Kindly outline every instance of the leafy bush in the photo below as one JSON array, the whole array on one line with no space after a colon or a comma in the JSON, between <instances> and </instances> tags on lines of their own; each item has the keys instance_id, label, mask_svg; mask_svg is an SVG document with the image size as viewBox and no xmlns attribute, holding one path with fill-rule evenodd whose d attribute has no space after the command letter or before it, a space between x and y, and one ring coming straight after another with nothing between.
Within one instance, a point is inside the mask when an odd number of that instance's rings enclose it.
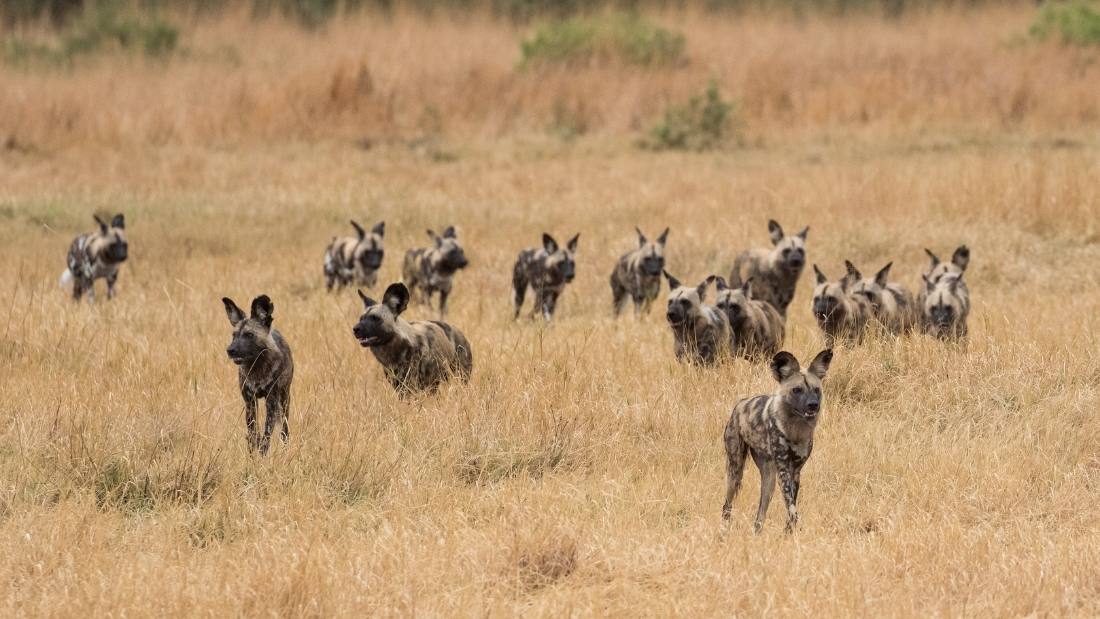
<instances>
[{"instance_id":1,"label":"leafy bush","mask_svg":"<svg viewBox=\"0 0 1100 619\"><path fill-rule=\"evenodd\" d=\"M60 34L56 44L37 43L15 38L5 39L3 47L4 57L9 63L24 64L37 61L55 64L70 64L76 57L113 49L129 52L138 51L149 57L165 56L175 51L179 40L179 31L175 26L157 17L125 15L108 4L103 4L74 22Z\"/></svg>"},{"instance_id":2,"label":"leafy bush","mask_svg":"<svg viewBox=\"0 0 1100 619\"><path fill-rule=\"evenodd\" d=\"M522 65L555 64L572 66L611 62L619 62L644 66L673 64L683 60L685 39L682 34L662 27L637 14L617 12L588 17L575 17L548 23L538 28L533 37L521 42Z\"/></svg>"},{"instance_id":3,"label":"leafy bush","mask_svg":"<svg viewBox=\"0 0 1100 619\"><path fill-rule=\"evenodd\" d=\"M642 141L641 147L657 150L681 150L702 151L716 148L731 140L741 141L741 123L738 117L735 103L723 100L716 83L711 82L702 96L692 97L686 104L674 106L667 110L662 120L650 130L648 138Z\"/></svg>"},{"instance_id":4,"label":"leafy bush","mask_svg":"<svg viewBox=\"0 0 1100 619\"><path fill-rule=\"evenodd\" d=\"M1031 37L1041 40L1046 40L1053 35L1059 35L1062 44L1091 45L1100 44L1100 8L1097 3L1084 0L1074 0L1070 2L1058 3L1047 3L1042 6L1036 20L1030 28Z\"/></svg>"}]
</instances>

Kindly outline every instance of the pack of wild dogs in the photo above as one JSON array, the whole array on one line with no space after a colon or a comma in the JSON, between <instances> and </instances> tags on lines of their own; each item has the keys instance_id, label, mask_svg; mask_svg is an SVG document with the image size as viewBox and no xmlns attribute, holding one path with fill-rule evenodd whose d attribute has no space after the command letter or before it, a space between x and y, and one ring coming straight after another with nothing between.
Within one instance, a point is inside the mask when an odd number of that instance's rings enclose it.
<instances>
[{"instance_id":1,"label":"pack of wild dogs","mask_svg":"<svg viewBox=\"0 0 1100 619\"><path fill-rule=\"evenodd\" d=\"M747 249L736 257L728 278L711 274L695 285L686 285L668 272L664 259L669 228L651 241L637 228L637 247L621 256L610 274L612 312L619 317L630 300L636 315L647 313L660 294L662 276L667 282L666 320L673 334L674 356L682 362L707 366L735 359L766 360L779 387L771 394L745 398L736 403L724 433L727 462L727 492L721 515L729 520L732 502L740 487L746 456L751 455L761 475L761 493L754 528L761 529L777 478L788 513L787 530L796 525L800 472L812 452L814 430L822 408L822 386L837 344L858 345L870 330L899 337L918 330L944 340L965 339L971 298L964 277L971 256L968 247L959 245L948 262L926 249L930 261L916 295L891 278L891 262L868 277L853 263L845 260L843 275L833 280L814 263L815 284L810 309L827 346L803 369L793 354L782 350L788 311L806 263L808 227L788 236L774 219L767 224L772 247ZM428 229L428 246L407 250L402 266L402 281L387 285L379 302L358 289L364 312L351 330L356 342L371 351L399 395L434 391L453 377L468 382L473 370L472 346L460 330L444 320L457 273L470 264L453 225L438 233ZM221 299L233 332L226 354L237 367L249 448L266 454L274 431L285 441L289 438L288 412L294 364L289 343L273 326L274 303L266 294L254 298L247 314L230 298ZM562 245L544 232L541 245L520 250L512 270L514 318L519 318L529 288L534 300L528 317L552 321L564 288L575 279L579 233ZM120 213L108 221L96 216L97 229L72 240L61 285L71 285L73 299L94 298L94 280L106 279L108 299L113 298L120 267L128 258L125 218ZM353 235L332 238L324 253L323 270L327 290L337 291L349 286L375 287L384 257L385 224L381 221L369 230L352 220ZM437 296L439 320L406 320L402 316L412 300L431 306ZM257 425L258 400L266 401L263 429ZM706 303L712 284L715 291L714 304Z\"/></svg>"}]
</instances>

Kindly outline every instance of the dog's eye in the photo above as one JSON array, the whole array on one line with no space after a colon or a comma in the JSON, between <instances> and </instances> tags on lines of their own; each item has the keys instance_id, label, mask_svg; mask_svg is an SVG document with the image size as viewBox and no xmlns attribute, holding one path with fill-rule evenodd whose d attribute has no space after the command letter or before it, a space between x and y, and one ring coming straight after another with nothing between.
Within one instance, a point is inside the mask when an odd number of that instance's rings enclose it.
<instances>
[{"instance_id":1,"label":"dog's eye","mask_svg":"<svg viewBox=\"0 0 1100 619\"><path fill-rule=\"evenodd\" d=\"M681 299L680 304L684 307L688 307L692 304L686 299Z\"/></svg>"},{"instance_id":2,"label":"dog's eye","mask_svg":"<svg viewBox=\"0 0 1100 619\"><path fill-rule=\"evenodd\" d=\"M791 250L789 248L785 248L782 253L785 255L789 255Z\"/></svg>"},{"instance_id":3,"label":"dog's eye","mask_svg":"<svg viewBox=\"0 0 1100 619\"><path fill-rule=\"evenodd\" d=\"M249 340L254 339L255 335L251 332L242 332L242 337Z\"/></svg>"},{"instance_id":4,"label":"dog's eye","mask_svg":"<svg viewBox=\"0 0 1100 619\"><path fill-rule=\"evenodd\" d=\"M796 395L802 395L803 391L804 391L802 387L795 387L792 392Z\"/></svg>"}]
</instances>

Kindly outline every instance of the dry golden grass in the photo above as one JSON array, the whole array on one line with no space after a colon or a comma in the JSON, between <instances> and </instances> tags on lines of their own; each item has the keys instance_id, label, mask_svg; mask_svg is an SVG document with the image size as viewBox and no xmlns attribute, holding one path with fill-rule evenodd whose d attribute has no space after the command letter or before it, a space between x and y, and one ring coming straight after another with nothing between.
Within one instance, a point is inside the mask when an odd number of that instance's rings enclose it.
<instances>
[{"instance_id":1,"label":"dry golden grass","mask_svg":"<svg viewBox=\"0 0 1100 619\"><path fill-rule=\"evenodd\" d=\"M298 113L331 77L332 55L353 36L351 25L314 38L274 26L212 25L194 36L248 40L243 67L179 63L177 74L112 62L71 75L2 74L0 123L40 149L0 155L0 477L0 611L2 615L724 615L1095 615L1100 612L1100 453L1098 327L1100 144L1087 118L1100 96L1064 73L1082 51L1009 49L961 38L970 30L1001 32L1024 17L994 10L974 25L944 15L897 26L865 22L867 37L844 23L709 23L685 16L693 67L657 76L596 70L550 77L552 88L592 95L606 123L599 134L567 144L539 134L540 83L510 76L514 34L486 22L426 26L455 53L402 65L422 35L412 22L373 26L361 44L386 55L369 66L376 83L403 93L394 124L373 124L374 103L312 120ZM766 369L739 362L712 371L678 365L660 314L612 321L607 276L638 225L650 233L670 224L669 269L686 281L727 270L737 250L765 241L768 216L793 228L810 223L809 259L838 274L846 257L869 269L894 259L896 276L915 286L926 246L945 254L962 241L973 249L971 339L964 349L917 337L837 351L814 455L804 471L800 530L785 537L779 497L761 536L750 534L759 478L751 466L728 533L719 526L725 474L720 434L736 398L772 389ZM381 283L398 279L402 252L425 241L424 228L456 223L473 265L459 276L450 317L476 349L474 378L431 397L400 401L349 332L361 309L353 293L326 295L321 274L322 248L352 218L387 221L387 255ZM778 50L776 79L799 94L790 119L748 105L764 144L747 150L706 155L644 154L629 147L629 118L659 108L656 94L687 92L711 68L737 81ZM290 441L262 459L248 454L221 296L244 302L263 291L275 299L275 321L296 354ZM67 244L98 210L127 213L132 252L114 302L74 306L56 286ZM581 235L578 270L553 326L510 321L510 262L543 231ZM405 131L421 98L469 107L445 112L450 163L392 143L362 151L348 137ZM804 359L822 347L810 315L808 274L792 306L786 348ZM943 97L882 91L870 76L893 65L918 83L942 75ZM1016 88L1032 94L1020 125L1004 126L999 97ZM865 125L843 111L879 100L885 112ZM718 65L740 33L754 37L753 50ZM973 49L939 66L940 44ZM71 138L53 122L76 109ZM244 84L251 95L198 87ZM999 79L953 80L976 69ZM289 78L274 80L287 57Z\"/></svg>"}]
</instances>

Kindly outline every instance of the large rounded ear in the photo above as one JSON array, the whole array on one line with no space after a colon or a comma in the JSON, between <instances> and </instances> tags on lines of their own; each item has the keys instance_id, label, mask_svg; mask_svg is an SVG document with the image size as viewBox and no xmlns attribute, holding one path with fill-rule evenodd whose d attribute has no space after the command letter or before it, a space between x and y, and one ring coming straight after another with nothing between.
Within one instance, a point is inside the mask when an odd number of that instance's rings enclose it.
<instances>
[{"instance_id":1,"label":"large rounded ear","mask_svg":"<svg viewBox=\"0 0 1100 619\"><path fill-rule=\"evenodd\" d=\"M857 280L862 279L862 276L860 272L854 265L851 261L845 259L844 263L846 268L847 275Z\"/></svg>"},{"instance_id":2,"label":"large rounded ear","mask_svg":"<svg viewBox=\"0 0 1100 619\"><path fill-rule=\"evenodd\" d=\"M934 268L940 264L941 260L929 249L925 248L924 250L928 257L930 258L931 264L930 263L931 268Z\"/></svg>"},{"instance_id":3,"label":"large rounded ear","mask_svg":"<svg viewBox=\"0 0 1100 619\"><path fill-rule=\"evenodd\" d=\"M399 282L389 285L384 293L382 303L388 307L395 315L400 315L407 307L410 296L410 292L404 283Z\"/></svg>"},{"instance_id":4,"label":"large rounded ear","mask_svg":"<svg viewBox=\"0 0 1100 619\"><path fill-rule=\"evenodd\" d=\"M377 304L377 302L363 293L362 289L357 289L358 296L360 297L364 305L364 307L368 309L373 306Z\"/></svg>"},{"instance_id":5,"label":"large rounded ear","mask_svg":"<svg viewBox=\"0 0 1100 619\"><path fill-rule=\"evenodd\" d=\"M952 263L956 265L961 271L965 271L968 265L970 258L970 251L966 245L961 245L954 251L952 258Z\"/></svg>"},{"instance_id":6,"label":"large rounded ear","mask_svg":"<svg viewBox=\"0 0 1100 619\"><path fill-rule=\"evenodd\" d=\"M715 275L710 275L700 283L697 287L697 293L701 302L705 299L707 290L710 284L715 281L716 277Z\"/></svg>"},{"instance_id":7,"label":"large rounded ear","mask_svg":"<svg viewBox=\"0 0 1100 619\"><path fill-rule=\"evenodd\" d=\"M456 238L456 231L453 225L447 227L444 231L442 235L443 238Z\"/></svg>"},{"instance_id":8,"label":"large rounded ear","mask_svg":"<svg viewBox=\"0 0 1100 619\"><path fill-rule=\"evenodd\" d=\"M773 244L777 245L784 239L784 233L779 223L774 220L769 220L768 227L769 234Z\"/></svg>"},{"instance_id":9,"label":"large rounded ear","mask_svg":"<svg viewBox=\"0 0 1100 619\"><path fill-rule=\"evenodd\" d=\"M359 239L361 240L365 238L366 233L363 227L355 221L351 219L350 224L355 230Z\"/></svg>"},{"instance_id":10,"label":"large rounded ear","mask_svg":"<svg viewBox=\"0 0 1100 619\"><path fill-rule=\"evenodd\" d=\"M543 233L542 238L543 246L546 252L550 254L556 253L559 249L559 245L553 237L547 233Z\"/></svg>"},{"instance_id":11,"label":"large rounded ear","mask_svg":"<svg viewBox=\"0 0 1100 619\"><path fill-rule=\"evenodd\" d=\"M662 272L667 279L670 290L675 290L681 286L681 282L676 278L667 272L667 270L662 270Z\"/></svg>"},{"instance_id":12,"label":"large rounded ear","mask_svg":"<svg viewBox=\"0 0 1100 619\"><path fill-rule=\"evenodd\" d=\"M123 214L119 213L114 216L111 222L111 227L122 229L126 228L125 227L125 218Z\"/></svg>"},{"instance_id":13,"label":"large rounded ear","mask_svg":"<svg viewBox=\"0 0 1100 619\"><path fill-rule=\"evenodd\" d=\"M372 228L372 232L380 237L384 237L385 231L385 221L380 221Z\"/></svg>"},{"instance_id":14,"label":"large rounded ear","mask_svg":"<svg viewBox=\"0 0 1100 619\"><path fill-rule=\"evenodd\" d=\"M643 246L647 243L647 239L640 229L640 228L636 227L635 229L638 237L639 248Z\"/></svg>"},{"instance_id":15,"label":"large rounded ear","mask_svg":"<svg viewBox=\"0 0 1100 619\"><path fill-rule=\"evenodd\" d=\"M261 323L266 327L270 327L273 320L273 305L270 299L267 295L261 295L252 300L251 311L251 318Z\"/></svg>"},{"instance_id":16,"label":"large rounded ear","mask_svg":"<svg viewBox=\"0 0 1100 619\"><path fill-rule=\"evenodd\" d=\"M804 241L807 239L809 228L809 226L805 226L799 233L796 234Z\"/></svg>"},{"instance_id":17,"label":"large rounded ear","mask_svg":"<svg viewBox=\"0 0 1100 619\"><path fill-rule=\"evenodd\" d=\"M847 271L845 275L841 278L840 283L843 290L847 291L862 278L860 273L847 259L845 262Z\"/></svg>"},{"instance_id":18,"label":"large rounded ear","mask_svg":"<svg viewBox=\"0 0 1100 619\"><path fill-rule=\"evenodd\" d=\"M826 349L817 354L807 369L807 372L815 376L820 380L824 380L833 357L833 353L832 349Z\"/></svg>"},{"instance_id":19,"label":"large rounded ear","mask_svg":"<svg viewBox=\"0 0 1100 619\"><path fill-rule=\"evenodd\" d=\"M568 241L567 246L569 252L575 252L577 248L579 240L579 233L578 233Z\"/></svg>"},{"instance_id":20,"label":"large rounded ear","mask_svg":"<svg viewBox=\"0 0 1100 619\"><path fill-rule=\"evenodd\" d=\"M102 234L106 234L108 231L108 224L102 219L97 215L92 214L94 219L98 225Z\"/></svg>"},{"instance_id":21,"label":"large rounded ear","mask_svg":"<svg viewBox=\"0 0 1100 619\"><path fill-rule=\"evenodd\" d=\"M875 283L881 287L886 287L888 283L889 274L892 266L892 262L890 262L877 272L875 276Z\"/></svg>"},{"instance_id":22,"label":"large rounded ear","mask_svg":"<svg viewBox=\"0 0 1100 619\"><path fill-rule=\"evenodd\" d=\"M666 227L662 233L657 237L656 241L659 245L663 246L666 244L668 235L670 231L670 228Z\"/></svg>"},{"instance_id":23,"label":"large rounded ear","mask_svg":"<svg viewBox=\"0 0 1100 619\"><path fill-rule=\"evenodd\" d=\"M229 321L234 327L246 319L244 312L236 305L234 301L227 297L223 297L222 301Z\"/></svg>"},{"instance_id":24,"label":"large rounded ear","mask_svg":"<svg viewBox=\"0 0 1100 619\"><path fill-rule=\"evenodd\" d=\"M715 279L716 286L716 290L720 292L728 289L729 288L726 281L724 277L718 275Z\"/></svg>"},{"instance_id":25,"label":"large rounded ear","mask_svg":"<svg viewBox=\"0 0 1100 619\"><path fill-rule=\"evenodd\" d=\"M773 376L777 381L781 383L788 378L800 372L800 365L794 355L786 351L779 351L773 358L770 363L770 367Z\"/></svg>"},{"instance_id":26,"label":"large rounded ear","mask_svg":"<svg viewBox=\"0 0 1100 619\"><path fill-rule=\"evenodd\" d=\"M825 283L829 280L822 271L818 267L815 263L813 267L816 277L816 283L821 284Z\"/></svg>"}]
</instances>

